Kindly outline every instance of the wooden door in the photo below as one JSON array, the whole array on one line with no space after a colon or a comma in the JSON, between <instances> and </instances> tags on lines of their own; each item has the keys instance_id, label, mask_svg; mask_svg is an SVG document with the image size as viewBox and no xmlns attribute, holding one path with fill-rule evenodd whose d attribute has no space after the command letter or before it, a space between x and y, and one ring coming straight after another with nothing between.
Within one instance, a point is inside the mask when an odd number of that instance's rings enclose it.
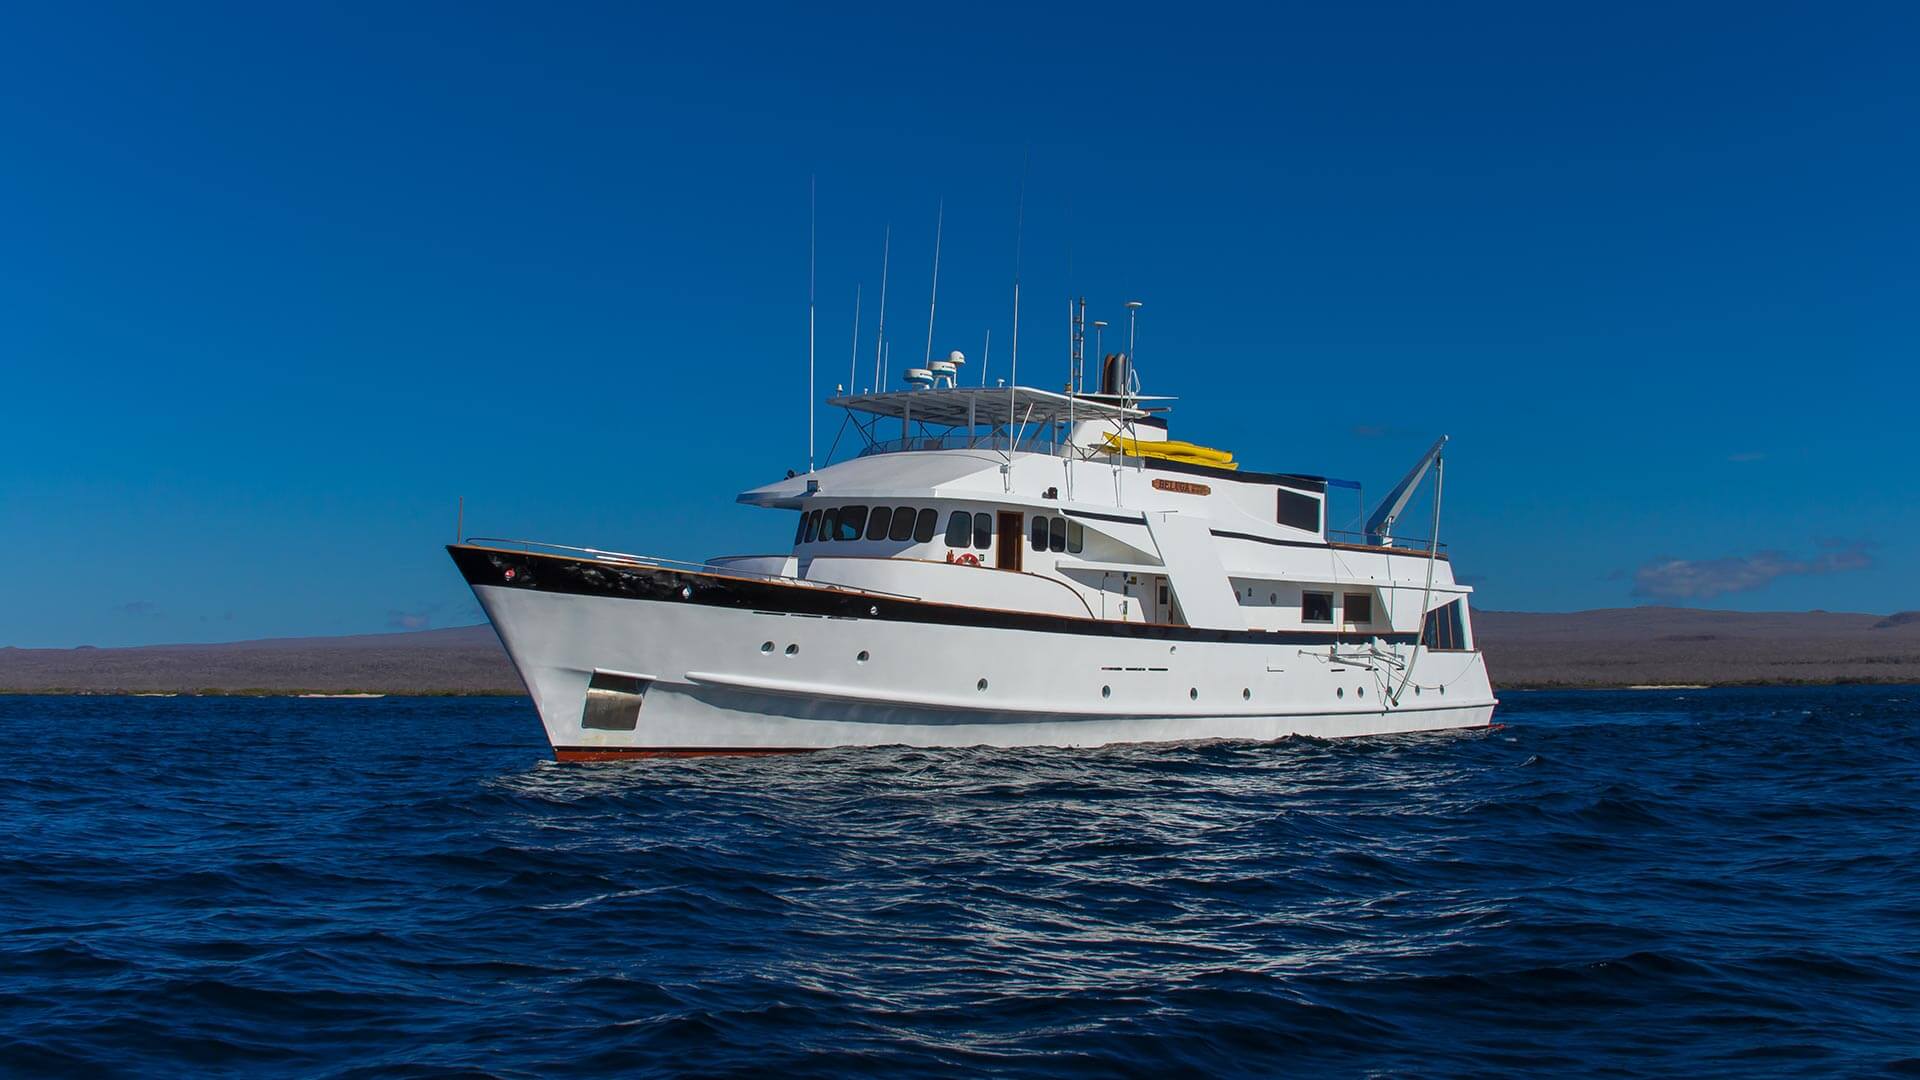
<instances>
[{"instance_id":1,"label":"wooden door","mask_svg":"<svg viewBox=\"0 0 1920 1080\"><path fill-rule=\"evenodd\" d=\"M1026 538L1024 532L1024 514L1014 511L999 511L997 519L996 567L1005 570L1021 571L1023 567L1023 555Z\"/></svg>"}]
</instances>

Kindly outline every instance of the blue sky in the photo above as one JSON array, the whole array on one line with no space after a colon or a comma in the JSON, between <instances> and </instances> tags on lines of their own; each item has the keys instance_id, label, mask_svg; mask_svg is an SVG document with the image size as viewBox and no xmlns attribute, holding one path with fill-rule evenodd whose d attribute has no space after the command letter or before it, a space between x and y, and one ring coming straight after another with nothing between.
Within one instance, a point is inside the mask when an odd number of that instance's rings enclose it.
<instances>
[{"instance_id":1,"label":"blue sky","mask_svg":"<svg viewBox=\"0 0 1920 1080\"><path fill-rule=\"evenodd\" d=\"M0 644L62 646L363 632L474 622L478 613L442 551L464 494L469 531L693 557L783 547L785 515L734 506L732 495L804 463L808 181L818 176L821 391L845 379L856 283L871 350L882 230L894 227L888 332L903 357L923 348L935 205L947 207L936 348L977 352L991 329L995 374L1005 375L1017 204L1025 168L1023 381L1064 379L1066 297L1084 293L1102 318L1144 299L1139 365L1150 391L1179 395L1177 434L1232 449L1250 466L1350 476L1382 492L1438 432L1452 434L1443 531L1484 607L1553 610L1666 602L1733 608L1886 611L1920 607L1920 491L1911 450L1920 357L1920 77L1912 6L1343 6L1014 8L890 6L842 17L811 10L423 5L44 5L0 14L0 364L8 394L0 440ZM839 419L820 411L823 449Z\"/></svg>"}]
</instances>

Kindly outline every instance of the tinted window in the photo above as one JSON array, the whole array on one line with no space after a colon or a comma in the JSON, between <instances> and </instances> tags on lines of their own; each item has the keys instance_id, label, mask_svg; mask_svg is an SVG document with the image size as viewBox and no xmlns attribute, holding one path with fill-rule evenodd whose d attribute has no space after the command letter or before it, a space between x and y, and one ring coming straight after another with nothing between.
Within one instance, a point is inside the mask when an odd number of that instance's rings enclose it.
<instances>
[{"instance_id":1,"label":"tinted window","mask_svg":"<svg viewBox=\"0 0 1920 1080\"><path fill-rule=\"evenodd\" d=\"M968 547L971 539L972 519L971 515L964 511L955 511L950 516L945 536L945 544L950 547L963 548Z\"/></svg>"},{"instance_id":2,"label":"tinted window","mask_svg":"<svg viewBox=\"0 0 1920 1080\"><path fill-rule=\"evenodd\" d=\"M1333 597L1331 593L1307 592L1302 595L1302 622L1312 622L1331 623L1333 616Z\"/></svg>"},{"instance_id":3,"label":"tinted window","mask_svg":"<svg viewBox=\"0 0 1920 1080\"><path fill-rule=\"evenodd\" d=\"M938 528L938 515L937 510L930 508L920 510L914 527L914 539L920 543L927 543L932 541Z\"/></svg>"},{"instance_id":4,"label":"tinted window","mask_svg":"<svg viewBox=\"0 0 1920 1080\"><path fill-rule=\"evenodd\" d=\"M796 533L793 542L797 545L803 542L805 536L808 514L804 511L800 513L796 526Z\"/></svg>"},{"instance_id":5,"label":"tinted window","mask_svg":"<svg viewBox=\"0 0 1920 1080\"><path fill-rule=\"evenodd\" d=\"M1318 498L1281 488L1278 492L1277 521L1281 524L1311 532L1317 533L1321 530L1320 511L1321 502Z\"/></svg>"},{"instance_id":6,"label":"tinted window","mask_svg":"<svg viewBox=\"0 0 1920 1080\"><path fill-rule=\"evenodd\" d=\"M1045 550L1047 543L1047 519L1037 515L1032 521L1031 534L1031 541L1033 549L1037 551Z\"/></svg>"},{"instance_id":7,"label":"tinted window","mask_svg":"<svg viewBox=\"0 0 1920 1080\"><path fill-rule=\"evenodd\" d=\"M1067 552L1077 554L1084 550L1084 527L1078 522L1068 521Z\"/></svg>"},{"instance_id":8,"label":"tinted window","mask_svg":"<svg viewBox=\"0 0 1920 1080\"><path fill-rule=\"evenodd\" d=\"M1048 548L1054 552L1062 552L1066 550L1067 542L1067 523L1065 518L1052 518L1049 522L1049 535Z\"/></svg>"},{"instance_id":9,"label":"tinted window","mask_svg":"<svg viewBox=\"0 0 1920 1080\"><path fill-rule=\"evenodd\" d=\"M888 536L891 541L903 541L909 539L913 532L915 511L912 507L896 507L894 512Z\"/></svg>"},{"instance_id":10,"label":"tinted window","mask_svg":"<svg viewBox=\"0 0 1920 1080\"><path fill-rule=\"evenodd\" d=\"M841 508L838 527L835 533L836 538L844 541L860 539L863 526L866 520L868 508L864 505L854 505Z\"/></svg>"},{"instance_id":11,"label":"tinted window","mask_svg":"<svg viewBox=\"0 0 1920 1080\"><path fill-rule=\"evenodd\" d=\"M822 512L816 509L807 515L804 542L812 542L815 538L820 523Z\"/></svg>"},{"instance_id":12,"label":"tinted window","mask_svg":"<svg viewBox=\"0 0 1920 1080\"><path fill-rule=\"evenodd\" d=\"M839 508L827 508L824 513L818 537L821 542L834 540L838 521Z\"/></svg>"},{"instance_id":13,"label":"tinted window","mask_svg":"<svg viewBox=\"0 0 1920 1080\"><path fill-rule=\"evenodd\" d=\"M876 506L872 510L868 520L865 535L866 540L881 540L886 538L892 514L891 508L884 506Z\"/></svg>"},{"instance_id":14,"label":"tinted window","mask_svg":"<svg viewBox=\"0 0 1920 1080\"><path fill-rule=\"evenodd\" d=\"M1364 593L1358 594L1348 593L1343 596L1344 620L1348 623L1368 623L1372 621L1371 594Z\"/></svg>"},{"instance_id":15,"label":"tinted window","mask_svg":"<svg viewBox=\"0 0 1920 1080\"><path fill-rule=\"evenodd\" d=\"M987 513L982 512L973 514L973 537L974 547L984 550L991 547L993 531L993 517Z\"/></svg>"}]
</instances>

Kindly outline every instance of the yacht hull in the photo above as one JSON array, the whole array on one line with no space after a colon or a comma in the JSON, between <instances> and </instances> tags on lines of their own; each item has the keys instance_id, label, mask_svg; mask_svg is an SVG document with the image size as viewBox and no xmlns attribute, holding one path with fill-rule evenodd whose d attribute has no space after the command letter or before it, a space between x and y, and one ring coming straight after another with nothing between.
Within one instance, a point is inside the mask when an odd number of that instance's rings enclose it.
<instances>
[{"instance_id":1,"label":"yacht hull","mask_svg":"<svg viewBox=\"0 0 1920 1080\"><path fill-rule=\"evenodd\" d=\"M1116 743L1275 739L1291 735L1344 737L1486 726L1496 705L1479 652L1417 650L1410 640L1128 624L923 603L914 599L617 562L456 545L450 549L532 694L557 759L569 761L722 753L761 753L875 745L1091 747ZM1400 666L1413 659L1411 682Z\"/></svg>"}]
</instances>

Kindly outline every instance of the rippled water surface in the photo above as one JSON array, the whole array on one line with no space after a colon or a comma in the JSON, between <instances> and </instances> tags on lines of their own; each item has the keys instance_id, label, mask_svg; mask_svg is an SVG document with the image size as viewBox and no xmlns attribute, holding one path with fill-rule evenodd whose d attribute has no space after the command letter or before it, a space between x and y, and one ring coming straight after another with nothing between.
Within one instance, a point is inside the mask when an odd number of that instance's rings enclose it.
<instances>
[{"instance_id":1,"label":"rippled water surface","mask_svg":"<svg viewBox=\"0 0 1920 1080\"><path fill-rule=\"evenodd\" d=\"M1331 1072L1920 1073L1920 688L1505 694L1499 730L1474 734L1071 751L883 750L772 758L564 766L553 765L524 700L0 698L0 1070L18 1073L478 1073L1107 1074Z\"/></svg>"}]
</instances>

